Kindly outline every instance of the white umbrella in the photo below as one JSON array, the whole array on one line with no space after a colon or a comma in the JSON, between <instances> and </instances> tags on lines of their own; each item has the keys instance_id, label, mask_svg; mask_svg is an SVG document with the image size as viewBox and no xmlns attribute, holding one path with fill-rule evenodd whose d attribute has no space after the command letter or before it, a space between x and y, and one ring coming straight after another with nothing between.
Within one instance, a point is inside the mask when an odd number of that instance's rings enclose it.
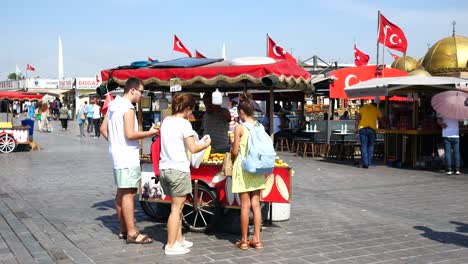
<instances>
[{"instance_id":1,"label":"white umbrella","mask_svg":"<svg viewBox=\"0 0 468 264\"><path fill-rule=\"evenodd\" d=\"M432 107L442 116L445 117L458 120L468 119L468 93L460 91L446 91L433 96L431 102Z\"/></svg>"}]
</instances>

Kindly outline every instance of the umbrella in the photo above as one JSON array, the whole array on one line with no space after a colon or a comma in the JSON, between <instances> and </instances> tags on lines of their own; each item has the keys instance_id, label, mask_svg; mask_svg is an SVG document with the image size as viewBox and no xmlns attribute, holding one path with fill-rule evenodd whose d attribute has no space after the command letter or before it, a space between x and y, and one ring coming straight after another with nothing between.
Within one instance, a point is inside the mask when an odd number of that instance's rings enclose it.
<instances>
[{"instance_id":1,"label":"umbrella","mask_svg":"<svg viewBox=\"0 0 468 264\"><path fill-rule=\"evenodd\" d=\"M433 96L431 102L432 106L441 116L453 119L459 120L468 119L468 93L460 91L446 91Z\"/></svg>"}]
</instances>

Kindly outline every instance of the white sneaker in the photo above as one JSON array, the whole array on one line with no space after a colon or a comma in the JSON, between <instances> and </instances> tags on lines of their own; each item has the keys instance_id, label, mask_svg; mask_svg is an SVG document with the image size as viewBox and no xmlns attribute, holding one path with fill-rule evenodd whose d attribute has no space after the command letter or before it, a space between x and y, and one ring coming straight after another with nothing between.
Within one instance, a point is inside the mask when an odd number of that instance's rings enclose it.
<instances>
[{"instance_id":1,"label":"white sneaker","mask_svg":"<svg viewBox=\"0 0 468 264\"><path fill-rule=\"evenodd\" d=\"M165 247L165 255L179 255L186 254L190 252L190 249L182 247L182 246L179 245L178 246L176 242L172 248L167 247L169 246L167 244Z\"/></svg>"},{"instance_id":2,"label":"white sneaker","mask_svg":"<svg viewBox=\"0 0 468 264\"><path fill-rule=\"evenodd\" d=\"M460 175L461 174L460 171L456 171L455 173L456 175Z\"/></svg>"},{"instance_id":3,"label":"white sneaker","mask_svg":"<svg viewBox=\"0 0 468 264\"><path fill-rule=\"evenodd\" d=\"M446 175L452 175L452 171L448 171L447 170Z\"/></svg>"},{"instance_id":4,"label":"white sneaker","mask_svg":"<svg viewBox=\"0 0 468 264\"><path fill-rule=\"evenodd\" d=\"M183 242L176 241L175 244L184 248L191 248L193 246L193 242L191 242L185 239L185 236L182 241Z\"/></svg>"}]
</instances>

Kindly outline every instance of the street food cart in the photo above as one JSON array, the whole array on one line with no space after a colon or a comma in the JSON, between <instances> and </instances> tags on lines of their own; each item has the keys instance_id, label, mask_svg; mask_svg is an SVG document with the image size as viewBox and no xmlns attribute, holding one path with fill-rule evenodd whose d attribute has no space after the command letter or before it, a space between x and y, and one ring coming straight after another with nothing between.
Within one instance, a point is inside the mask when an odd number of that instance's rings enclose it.
<instances>
[{"instance_id":1,"label":"street food cart","mask_svg":"<svg viewBox=\"0 0 468 264\"><path fill-rule=\"evenodd\" d=\"M25 101L42 100L43 95L40 95L32 93L13 91L0 91L0 101L4 100L8 102L7 110L6 121L0 122L0 153L11 153L16 149L18 145L23 145L29 144L29 126L13 126L13 117L10 119L8 111L9 107L9 103L13 101Z\"/></svg>"},{"instance_id":2,"label":"street food cart","mask_svg":"<svg viewBox=\"0 0 468 264\"><path fill-rule=\"evenodd\" d=\"M133 77L139 78L144 82L145 90L153 91L174 92L174 86L178 85L178 90L184 92L204 92L213 91L217 88L222 92L229 92L249 90L265 90L270 92L270 103L273 99L274 91L284 89L293 89L302 90L310 84L310 74L298 66L287 61L275 61L263 64L233 65L227 61L207 59L184 58L178 60L153 64L146 67L130 69L123 67L101 71L103 83L109 91L118 86L123 86L128 78ZM240 208L239 196L231 192L231 178L223 176L222 169L224 153L211 153L201 164L198 168L191 168L193 191L188 197L183 212L183 223L189 230L203 232L213 227L222 213L222 208ZM140 199L142 207L147 214L157 219L167 217L171 208L167 205L170 201L170 197L165 195L159 185L155 183L155 174L151 171L142 173L142 186L140 192ZM267 185L261 196L263 202L284 203L290 203L293 169L278 159L273 173L264 176L267 180ZM151 154L145 154L141 152L140 158L142 166L151 162ZM270 119L273 115L271 106ZM141 117L139 120L141 130Z\"/></svg>"}]
</instances>

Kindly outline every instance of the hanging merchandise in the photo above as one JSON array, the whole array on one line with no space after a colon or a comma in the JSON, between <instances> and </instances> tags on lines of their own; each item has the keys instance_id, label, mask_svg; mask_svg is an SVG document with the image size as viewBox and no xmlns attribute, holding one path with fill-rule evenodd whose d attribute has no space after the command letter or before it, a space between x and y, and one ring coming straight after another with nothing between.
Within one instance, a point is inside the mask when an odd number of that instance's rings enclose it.
<instances>
[{"instance_id":1,"label":"hanging merchandise","mask_svg":"<svg viewBox=\"0 0 468 264\"><path fill-rule=\"evenodd\" d=\"M219 93L218 87L215 92L212 93L212 104L217 105L221 105L222 103L222 95L220 91Z\"/></svg>"}]
</instances>

